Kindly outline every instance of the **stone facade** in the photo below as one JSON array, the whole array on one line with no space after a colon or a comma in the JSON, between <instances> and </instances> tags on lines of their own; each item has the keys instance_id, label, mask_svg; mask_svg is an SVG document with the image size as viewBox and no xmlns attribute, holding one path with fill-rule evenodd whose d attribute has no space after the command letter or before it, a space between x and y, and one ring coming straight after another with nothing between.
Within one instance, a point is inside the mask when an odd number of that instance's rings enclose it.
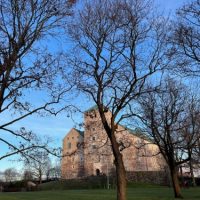
<instances>
[{"instance_id":1,"label":"stone facade","mask_svg":"<svg viewBox=\"0 0 200 200\"><path fill-rule=\"evenodd\" d=\"M84 154L82 146L81 146L84 140L84 137L83 132L73 128L74 129L71 129L69 133L64 137L63 142L63 158L61 163L61 167L62 177L64 177L66 179L71 179L80 177L83 175L84 165Z\"/></svg>"},{"instance_id":2,"label":"stone facade","mask_svg":"<svg viewBox=\"0 0 200 200\"><path fill-rule=\"evenodd\" d=\"M64 155L62 162L62 177L65 179L69 179L87 176L102 174L109 174L114 171L114 158L111 150L111 146L104 129L97 109L95 108L89 110L84 113L84 121L85 129L84 133L76 129L72 129L65 137L63 141L63 154ZM127 172L140 171L162 171L165 167L165 163L163 159L158 152L158 147L154 144L151 143L148 139L144 139L140 134L133 131L123 126L118 125L116 132L116 136L119 143L123 144L121 147L125 168ZM106 114L107 119L110 119L111 113L108 111ZM80 146L79 144L84 144Z\"/></svg>"}]
</instances>

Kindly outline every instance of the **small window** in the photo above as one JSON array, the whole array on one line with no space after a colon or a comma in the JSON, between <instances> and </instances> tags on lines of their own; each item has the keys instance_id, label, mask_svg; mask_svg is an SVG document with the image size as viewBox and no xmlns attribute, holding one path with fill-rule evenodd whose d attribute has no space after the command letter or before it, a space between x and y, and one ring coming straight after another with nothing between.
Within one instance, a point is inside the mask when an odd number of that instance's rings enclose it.
<instances>
[{"instance_id":1,"label":"small window","mask_svg":"<svg viewBox=\"0 0 200 200\"><path fill-rule=\"evenodd\" d=\"M92 145L92 149L96 149L96 145Z\"/></svg>"},{"instance_id":2,"label":"small window","mask_svg":"<svg viewBox=\"0 0 200 200\"><path fill-rule=\"evenodd\" d=\"M91 130L95 131L95 128L94 128Z\"/></svg>"},{"instance_id":3,"label":"small window","mask_svg":"<svg viewBox=\"0 0 200 200\"><path fill-rule=\"evenodd\" d=\"M95 137L93 135L92 140L95 141Z\"/></svg>"},{"instance_id":4,"label":"small window","mask_svg":"<svg viewBox=\"0 0 200 200\"><path fill-rule=\"evenodd\" d=\"M68 145L68 149L72 148L71 147L71 143L69 141Z\"/></svg>"}]
</instances>

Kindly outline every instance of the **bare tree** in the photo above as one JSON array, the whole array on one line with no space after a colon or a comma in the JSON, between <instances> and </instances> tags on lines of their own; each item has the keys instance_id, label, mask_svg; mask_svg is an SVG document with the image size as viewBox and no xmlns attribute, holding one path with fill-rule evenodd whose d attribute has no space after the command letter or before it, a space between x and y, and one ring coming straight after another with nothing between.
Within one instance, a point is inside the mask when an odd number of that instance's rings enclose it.
<instances>
[{"instance_id":1,"label":"bare tree","mask_svg":"<svg viewBox=\"0 0 200 200\"><path fill-rule=\"evenodd\" d=\"M186 148L193 147L196 142L194 133L189 133L185 134L185 129L192 126L192 123L186 125L185 122L190 117L188 112L188 106L189 94L185 86L179 84L172 79L168 78L162 86L157 92L147 94L141 98L140 102L143 115L141 118L144 124L146 129L146 133L153 139L158 146L160 151L169 167L170 172L173 185L174 193L176 199L182 197L178 177L178 167L182 164L187 162L191 160L191 153L186 150Z\"/></svg>"},{"instance_id":2,"label":"bare tree","mask_svg":"<svg viewBox=\"0 0 200 200\"><path fill-rule=\"evenodd\" d=\"M5 181L7 182L11 182L16 180L17 178L18 173L17 173L16 169L12 168L9 168L5 170L4 173Z\"/></svg>"},{"instance_id":3,"label":"bare tree","mask_svg":"<svg viewBox=\"0 0 200 200\"><path fill-rule=\"evenodd\" d=\"M198 145L200 138L199 130L200 126L200 120L199 122L200 114L200 110L199 99L197 96L191 95L190 94L189 100L185 109L187 113L186 112L186 117L184 121L184 127L182 131L182 133L185 139L185 153L187 153L190 158L190 159L188 162L189 167L191 175L193 186L196 186L194 175L194 167L198 165L199 161L198 156L198 152L196 155L196 150L198 149Z\"/></svg>"},{"instance_id":4,"label":"bare tree","mask_svg":"<svg viewBox=\"0 0 200 200\"><path fill-rule=\"evenodd\" d=\"M178 71L183 73L187 75L198 76L199 76L200 72L200 17L200 12L199 14L200 6L200 2L199 0L195 0L185 5L177 11L177 20L174 22L172 30L173 30L173 34L171 40L173 44L171 51L171 55L175 61L176 62L174 66L178 65Z\"/></svg>"},{"instance_id":5,"label":"bare tree","mask_svg":"<svg viewBox=\"0 0 200 200\"><path fill-rule=\"evenodd\" d=\"M28 171L32 173L33 177L35 177L39 182L41 184L44 177L46 176L46 179L48 175L49 177L49 171L51 164L50 159L47 152L43 150L39 150L35 149L34 152L31 152L29 157L31 157L31 159L25 159L24 161L24 165L27 170Z\"/></svg>"},{"instance_id":6,"label":"bare tree","mask_svg":"<svg viewBox=\"0 0 200 200\"><path fill-rule=\"evenodd\" d=\"M52 164L51 168L49 170L49 175L50 179L53 179L57 180L61 178L61 163L60 159L56 161L55 160L54 164Z\"/></svg>"},{"instance_id":7,"label":"bare tree","mask_svg":"<svg viewBox=\"0 0 200 200\"><path fill-rule=\"evenodd\" d=\"M61 26L64 22L66 16L70 15L70 8L75 1L59 0L44 1L42 0L6 0L8 1L0 0L0 119L1 117L0 127L1 135L0 140L1 144L6 146L9 150L4 154L0 154L0 160L6 157L21 153L24 155L26 151L30 150L36 147L45 147L45 145L31 143L32 139L36 137L32 132L23 127L19 130L14 130L12 126L26 118L34 113L41 114L41 111L46 111L52 114L57 114L60 109L56 110L51 107L52 106L60 101L64 94L69 88L62 89L62 86L57 88L57 90L55 84L58 77L59 65L59 61L58 57L52 55L48 49L47 41L51 36L55 37L61 30ZM32 93L37 94L38 98L41 94L41 90L45 100L35 103L31 96ZM7 138L16 138L16 142L14 143Z\"/></svg>"},{"instance_id":8,"label":"bare tree","mask_svg":"<svg viewBox=\"0 0 200 200\"><path fill-rule=\"evenodd\" d=\"M73 67L72 80L79 90L91 97L98 107L102 123L108 137L111 143L111 147L115 160L117 180L117 200L126 200L126 174L120 149L122 144L117 141L115 133L118 124L129 117L134 113L131 106L130 106L139 95L145 92L145 84L155 72L160 70L169 63L165 58L165 53L166 48L165 39L167 33L166 28L166 21L161 17L156 15L152 7L151 1L147 0L143 1L135 0L120 0L116 1L112 0L107 1L103 0L99 1L90 1L84 5L80 12L73 16L73 20L69 26L69 34L73 40L75 45L74 51L69 57L69 63ZM110 118L105 117L109 109L112 114Z\"/></svg>"},{"instance_id":9,"label":"bare tree","mask_svg":"<svg viewBox=\"0 0 200 200\"><path fill-rule=\"evenodd\" d=\"M193 155L194 165L197 166L193 168L199 169L200 167L200 138L199 140L200 136L200 133L198 133L198 140L197 140L195 145L193 149L193 153L192 157Z\"/></svg>"},{"instance_id":10,"label":"bare tree","mask_svg":"<svg viewBox=\"0 0 200 200\"><path fill-rule=\"evenodd\" d=\"M23 174L23 180L26 181L32 181L33 179L33 173L30 171L26 169Z\"/></svg>"},{"instance_id":11,"label":"bare tree","mask_svg":"<svg viewBox=\"0 0 200 200\"><path fill-rule=\"evenodd\" d=\"M193 170L196 170L194 171L199 172L200 166L200 139L197 140L196 143L193 148L193 152L192 156L193 164L192 162L193 166L192 164ZM199 138L200 138L200 134L199 132L198 138Z\"/></svg>"}]
</instances>

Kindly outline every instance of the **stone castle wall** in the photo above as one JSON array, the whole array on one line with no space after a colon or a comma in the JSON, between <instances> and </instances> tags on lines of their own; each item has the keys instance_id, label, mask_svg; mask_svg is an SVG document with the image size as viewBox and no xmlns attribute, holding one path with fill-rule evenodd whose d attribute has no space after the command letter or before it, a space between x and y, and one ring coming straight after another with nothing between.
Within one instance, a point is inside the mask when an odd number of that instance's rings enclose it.
<instances>
[{"instance_id":1,"label":"stone castle wall","mask_svg":"<svg viewBox=\"0 0 200 200\"><path fill-rule=\"evenodd\" d=\"M92 110L84 113L84 122L85 126L84 137L81 136L78 130L72 129L66 136L63 141L63 155L72 153L74 151L75 153L70 156L68 155L62 158L62 176L67 179L72 178L102 174L110 174L113 170L115 168L114 163L114 158L112 153L111 148L110 142L102 125L101 120L99 114L96 110ZM127 172L131 172L142 171L160 171L165 168L165 164L163 159L160 155L156 155L158 152L158 147L147 140L138 136L125 128L125 127L119 125L117 128L116 135L118 142L123 143L126 147L122 152L125 168ZM84 148L77 148L77 143L84 143ZM111 116L111 113L109 111L105 114L108 120ZM71 142L71 147L69 150L68 145Z\"/></svg>"}]
</instances>

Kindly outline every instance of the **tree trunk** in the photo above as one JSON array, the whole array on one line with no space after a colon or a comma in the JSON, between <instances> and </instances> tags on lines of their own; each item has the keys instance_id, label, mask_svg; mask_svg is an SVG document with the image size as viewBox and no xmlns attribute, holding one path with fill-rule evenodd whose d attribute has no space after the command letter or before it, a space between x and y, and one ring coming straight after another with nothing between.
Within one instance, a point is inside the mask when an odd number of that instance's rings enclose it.
<instances>
[{"instance_id":1,"label":"tree trunk","mask_svg":"<svg viewBox=\"0 0 200 200\"><path fill-rule=\"evenodd\" d=\"M116 171L117 183L117 200L126 200L126 184L127 186L126 177L126 173L125 168L123 162L123 158L121 153L119 149L119 146L113 133L111 142L112 144L112 148L115 160Z\"/></svg>"},{"instance_id":2,"label":"tree trunk","mask_svg":"<svg viewBox=\"0 0 200 200\"><path fill-rule=\"evenodd\" d=\"M190 171L192 180L192 184L195 188L196 185L196 182L195 181L193 167L191 159L189 162Z\"/></svg>"},{"instance_id":3,"label":"tree trunk","mask_svg":"<svg viewBox=\"0 0 200 200\"><path fill-rule=\"evenodd\" d=\"M39 184L43 183L42 182L42 174L40 172L39 177Z\"/></svg>"},{"instance_id":4,"label":"tree trunk","mask_svg":"<svg viewBox=\"0 0 200 200\"><path fill-rule=\"evenodd\" d=\"M184 181L183 172L182 166L180 164L180 169L181 181L181 185L184 185Z\"/></svg>"},{"instance_id":5,"label":"tree trunk","mask_svg":"<svg viewBox=\"0 0 200 200\"><path fill-rule=\"evenodd\" d=\"M115 163L116 167L117 184L117 200L126 200L126 174L125 169L123 164L122 155L120 154L117 159Z\"/></svg>"},{"instance_id":6,"label":"tree trunk","mask_svg":"<svg viewBox=\"0 0 200 200\"><path fill-rule=\"evenodd\" d=\"M183 198L181 194L181 191L179 183L177 169L175 167L171 167L170 170L172 180L172 184L174 192L174 197L177 198Z\"/></svg>"},{"instance_id":7,"label":"tree trunk","mask_svg":"<svg viewBox=\"0 0 200 200\"><path fill-rule=\"evenodd\" d=\"M116 174L117 184L117 200L126 200L126 184L127 186L126 177L126 173L123 161L123 158L121 153L119 149L119 145L116 138L115 133L116 126L114 122L114 118L112 118L111 123L111 129L108 124L103 110L105 109L101 107L100 107L99 111L101 116L102 122L108 137L109 137L111 144L112 151L115 159ZM100 106L100 103L99 104Z\"/></svg>"}]
</instances>

